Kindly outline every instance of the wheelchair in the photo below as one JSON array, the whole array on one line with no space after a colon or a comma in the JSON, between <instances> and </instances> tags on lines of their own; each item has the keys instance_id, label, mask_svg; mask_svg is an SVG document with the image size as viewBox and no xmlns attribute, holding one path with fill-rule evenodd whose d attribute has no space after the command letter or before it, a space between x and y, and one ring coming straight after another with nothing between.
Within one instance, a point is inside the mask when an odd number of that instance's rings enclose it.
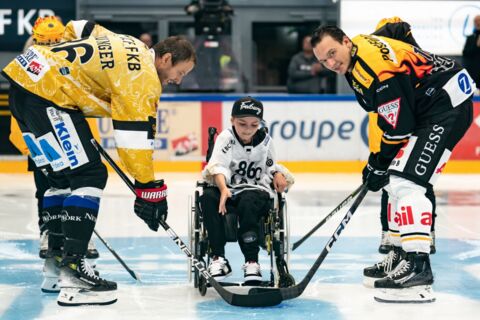
<instances>
[{"instance_id":1,"label":"wheelchair","mask_svg":"<svg viewBox=\"0 0 480 320\"><path fill-rule=\"evenodd\" d=\"M266 251L269 257L270 263L270 275L269 280L260 282L258 285L264 287L286 287L293 286L295 282L294 278L290 275L288 266L290 254L289 231L289 222L287 212L287 204L284 194L276 193L276 196L270 200L270 208L268 214L261 218L259 232L258 230L260 248ZM194 195L189 197L188 228L189 242L192 253L196 259L207 267L210 261L208 233L204 224L204 219L201 206L201 196L206 188L217 188L204 181L197 181L196 188ZM198 289L200 294L204 296L209 286L208 282L192 264L190 259L188 265L188 270L189 282L193 282L194 288ZM238 224L238 216L234 213L227 213L224 217L225 234L227 242L237 242ZM213 146L213 141L216 130L215 128L209 128L209 147L207 153L207 162L210 157ZM248 284L220 281L221 286L242 286Z\"/></svg>"}]
</instances>

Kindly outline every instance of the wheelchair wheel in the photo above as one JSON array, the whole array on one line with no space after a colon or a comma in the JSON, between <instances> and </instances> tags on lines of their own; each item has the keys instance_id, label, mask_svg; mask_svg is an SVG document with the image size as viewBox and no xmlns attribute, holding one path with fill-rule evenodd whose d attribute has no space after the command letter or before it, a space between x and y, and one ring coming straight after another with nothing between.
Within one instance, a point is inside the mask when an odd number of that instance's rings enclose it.
<instances>
[{"instance_id":1,"label":"wheelchair wheel","mask_svg":"<svg viewBox=\"0 0 480 320\"><path fill-rule=\"evenodd\" d=\"M200 234L201 230L200 221L199 194L199 190L195 191L194 203L192 209L193 214L191 220L192 231L191 235L193 240L193 245L191 243L192 253L197 260L201 261L203 255L202 255L201 251ZM194 268L193 272L194 276L194 287L199 289L199 282L200 274L197 268Z\"/></svg>"},{"instance_id":2,"label":"wheelchair wheel","mask_svg":"<svg viewBox=\"0 0 480 320\"><path fill-rule=\"evenodd\" d=\"M187 212L188 220L188 242L191 250L194 250L194 226L192 225L194 220L195 210L194 212L195 209L192 202L192 196L188 196L188 207L187 207L189 211ZM194 272L191 259L188 259L187 266L188 278L188 282L192 282L192 273Z\"/></svg>"},{"instance_id":3,"label":"wheelchair wheel","mask_svg":"<svg viewBox=\"0 0 480 320\"><path fill-rule=\"evenodd\" d=\"M207 291L207 286L208 282L204 277L200 275L198 278L198 289L201 296L205 296L205 295Z\"/></svg>"},{"instance_id":4,"label":"wheelchair wheel","mask_svg":"<svg viewBox=\"0 0 480 320\"><path fill-rule=\"evenodd\" d=\"M295 285L295 281L294 277L290 274L288 273L286 273L279 276L279 278L278 287L282 288L286 288Z\"/></svg>"}]
</instances>

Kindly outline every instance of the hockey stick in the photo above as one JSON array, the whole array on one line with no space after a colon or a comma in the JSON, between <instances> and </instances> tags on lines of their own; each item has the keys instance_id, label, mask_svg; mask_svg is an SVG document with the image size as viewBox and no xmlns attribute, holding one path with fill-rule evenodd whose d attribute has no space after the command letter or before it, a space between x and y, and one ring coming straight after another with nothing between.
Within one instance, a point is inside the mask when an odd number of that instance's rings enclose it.
<instances>
[{"instance_id":1,"label":"hockey stick","mask_svg":"<svg viewBox=\"0 0 480 320\"><path fill-rule=\"evenodd\" d=\"M260 292L256 294L236 294L226 290L208 273L203 263L197 260L193 255L190 250L169 225L164 221L160 219L160 224L165 231L169 234L171 238L177 245L187 256L191 260L192 264L202 275L226 302L232 305L246 307L263 307L272 306L280 304L283 300L278 289L265 292ZM127 185L132 192L136 195L135 189L133 184L131 181L102 147L93 138L91 142L99 152Z\"/></svg>"},{"instance_id":2,"label":"hockey stick","mask_svg":"<svg viewBox=\"0 0 480 320\"><path fill-rule=\"evenodd\" d=\"M275 289L261 288L254 288L250 289L249 294L257 294L261 292L265 292L269 290L279 290L281 295L282 300L286 300L295 298L301 295L312 278L330 251L333 245L338 239L341 233L345 228L348 223L352 217L354 213L363 200L368 191L366 185L362 185L358 196L354 202L351 207L342 220L340 224L335 231L328 241L323 250L307 274L301 282L296 285L291 287Z\"/></svg>"},{"instance_id":3,"label":"hockey stick","mask_svg":"<svg viewBox=\"0 0 480 320\"><path fill-rule=\"evenodd\" d=\"M98 233L94 228L94 231L93 231L98 238L106 247L112 254L120 263L125 269L133 278L139 282L141 282L139 275L129 268L123 260L109 244L109 243L104 240Z\"/></svg>"},{"instance_id":4,"label":"hockey stick","mask_svg":"<svg viewBox=\"0 0 480 320\"><path fill-rule=\"evenodd\" d=\"M314 227L305 235L300 239L294 243L293 243L292 247L292 251L293 251L297 248L306 240L317 230L322 226L334 215L338 212L357 195L360 191L362 187L362 185L361 185L352 193L346 198L335 208L326 216Z\"/></svg>"}]
</instances>

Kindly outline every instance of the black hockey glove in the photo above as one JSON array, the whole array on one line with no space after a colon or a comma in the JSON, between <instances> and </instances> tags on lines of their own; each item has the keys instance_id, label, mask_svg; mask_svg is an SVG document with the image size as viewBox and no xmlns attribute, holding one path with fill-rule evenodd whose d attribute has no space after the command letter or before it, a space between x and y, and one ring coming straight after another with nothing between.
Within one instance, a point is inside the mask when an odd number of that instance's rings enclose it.
<instances>
[{"instance_id":1,"label":"black hockey glove","mask_svg":"<svg viewBox=\"0 0 480 320\"><path fill-rule=\"evenodd\" d=\"M150 229L157 232L161 220L166 221L168 212L167 198L167 186L165 185L163 180L158 180L143 184L135 181L135 189L137 195L134 206L134 210L137 216L144 220Z\"/></svg>"},{"instance_id":2,"label":"black hockey glove","mask_svg":"<svg viewBox=\"0 0 480 320\"><path fill-rule=\"evenodd\" d=\"M378 154L371 153L369 157L368 162L362 172L362 182L367 184L368 190L376 192L389 183L389 177L387 173L388 163L386 166L385 163L381 164L378 158Z\"/></svg>"}]
</instances>

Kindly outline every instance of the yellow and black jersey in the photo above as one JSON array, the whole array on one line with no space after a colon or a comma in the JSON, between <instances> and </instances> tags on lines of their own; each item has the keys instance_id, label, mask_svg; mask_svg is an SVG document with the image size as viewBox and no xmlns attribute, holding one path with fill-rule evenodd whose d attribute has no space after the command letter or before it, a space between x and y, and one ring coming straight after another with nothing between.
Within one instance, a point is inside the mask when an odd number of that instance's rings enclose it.
<instances>
[{"instance_id":1,"label":"yellow and black jersey","mask_svg":"<svg viewBox=\"0 0 480 320\"><path fill-rule=\"evenodd\" d=\"M446 111L459 105L473 94L473 82L467 72L453 60L432 54L408 43L386 37L374 35L358 35L352 39L353 44L352 53L352 70L346 74L347 81L353 89L359 103L366 111L378 113L378 125L383 132L381 144L381 155L388 161L393 159L399 149L409 138L417 124L427 120L432 116ZM448 100L449 103L435 103Z\"/></svg>"},{"instance_id":2,"label":"yellow and black jersey","mask_svg":"<svg viewBox=\"0 0 480 320\"><path fill-rule=\"evenodd\" d=\"M395 16L395 17L381 19L378 23L373 34L379 36L383 36L405 42L420 48L412 34L411 27L408 23ZM369 124L368 128L369 146L370 152L377 153L381 150L380 149L383 132L378 125L378 114L373 112L369 112Z\"/></svg>"},{"instance_id":3,"label":"yellow and black jersey","mask_svg":"<svg viewBox=\"0 0 480 320\"><path fill-rule=\"evenodd\" d=\"M75 40L83 38L92 37L97 37L107 35L111 35L116 34L111 31L92 21L84 20L72 20L67 23L63 36L63 40L62 42Z\"/></svg>"},{"instance_id":4,"label":"yellow and black jersey","mask_svg":"<svg viewBox=\"0 0 480 320\"><path fill-rule=\"evenodd\" d=\"M161 92L161 86L154 63L154 52L139 40L131 36L104 32L104 34L67 42L47 47L34 45L28 48L26 52L18 56L3 69L2 74L13 83L63 109L81 110L86 116L101 117L112 117L115 137L118 152L127 169L135 179L143 183L154 180L152 160L156 111ZM72 26L74 33L84 29ZM65 36L70 36L66 31Z\"/></svg>"}]
</instances>

